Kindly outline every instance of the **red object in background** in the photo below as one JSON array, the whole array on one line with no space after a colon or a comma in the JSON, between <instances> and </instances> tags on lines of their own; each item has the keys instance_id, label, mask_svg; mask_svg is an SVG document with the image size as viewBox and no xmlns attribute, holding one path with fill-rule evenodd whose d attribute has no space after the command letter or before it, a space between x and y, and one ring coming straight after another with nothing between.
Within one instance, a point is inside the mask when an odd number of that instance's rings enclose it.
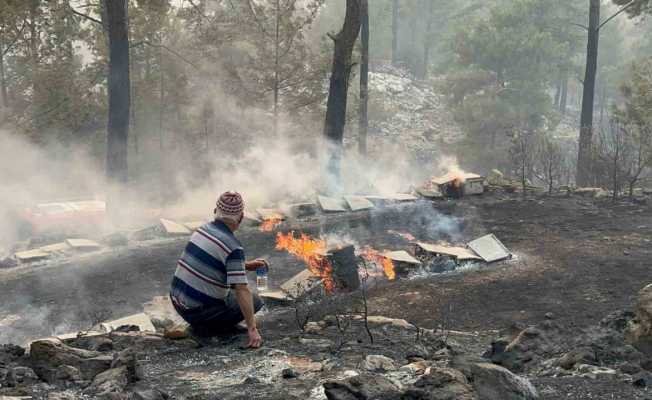
<instances>
[{"instance_id":1,"label":"red object in background","mask_svg":"<svg viewBox=\"0 0 652 400\"><path fill-rule=\"evenodd\" d=\"M83 201L57 202L38 204L31 208L25 209L21 214L21 218L26 227L32 234L36 234L56 232L77 232L92 229L106 222L106 202L97 200Z\"/></svg>"}]
</instances>

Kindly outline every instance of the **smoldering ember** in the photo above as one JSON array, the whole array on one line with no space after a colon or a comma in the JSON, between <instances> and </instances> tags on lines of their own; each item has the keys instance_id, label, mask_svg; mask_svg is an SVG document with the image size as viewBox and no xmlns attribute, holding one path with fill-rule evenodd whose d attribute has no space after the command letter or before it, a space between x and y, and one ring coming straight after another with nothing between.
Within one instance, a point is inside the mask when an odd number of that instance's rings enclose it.
<instances>
[{"instance_id":1,"label":"smoldering ember","mask_svg":"<svg viewBox=\"0 0 652 400\"><path fill-rule=\"evenodd\" d=\"M0 1L0 400L145 399L477 400L652 399L652 0L240 0L100 0Z\"/></svg>"}]
</instances>

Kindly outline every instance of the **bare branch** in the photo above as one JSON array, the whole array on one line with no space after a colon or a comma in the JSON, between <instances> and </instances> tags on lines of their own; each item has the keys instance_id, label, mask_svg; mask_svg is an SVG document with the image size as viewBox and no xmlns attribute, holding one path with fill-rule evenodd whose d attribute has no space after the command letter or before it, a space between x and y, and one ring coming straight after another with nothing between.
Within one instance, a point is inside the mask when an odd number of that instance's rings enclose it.
<instances>
[{"instance_id":1,"label":"bare branch","mask_svg":"<svg viewBox=\"0 0 652 400\"><path fill-rule=\"evenodd\" d=\"M21 35L27 24L27 20L26 17L23 21L22 27L20 29L16 34L12 41L9 43L5 49L0 49L2 56L6 55L13 47L18 41Z\"/></svg>"},{"instance_id":2,"label":"bare branch","mask_svg":"<svg viewBox=\"0 0 652 400\"><path fill-rule=\"evenodd\" d=\"M130 47L134 48L142 45L146 45L151 47L163 49L174 55L186 63L198 70L202 69L198 65L188 59L176 51L162 44L158 44L152 43L148 41L142 41L133 44L132 43Z\"/></svg>"},{"instance_id":3,"label":"bare branch","mask_svg":"<svg viewBox=\"0 0 652 400\"><path fill-rule=\"evenodd\" d=\"M628 4L624 6L618 11L608 18L602 23L598 26L598 31L605 25L612 20L622 13L635 4L637 0L631 0Z\"/></svg>"},{"instance_id":4,"label":"bare branch","mask_svg":"<svg viewBox=\"0 0 652 400\"><path fill-rule=\"evenodd\" d=\"M249 11L254 19L254 20L264 35L268 35L268 33L264 25L261 21L256 13L253 5L251 0L247 0L246 3L248 7L247 7Z\"/></svg>"},{"instance_id":5,"label":"bare branch","mask_svg":"<svg viewBox=\"0 0 652 400\"><path fill-rule=\"evenodd\" d=\"M579 27L584 29L588 31L590 29L586 26L581 24L575 23L571 23L571 25Z\"/></svg>"},{"instance_id":6,"label":"bare branch","mask_svg":"<svg viewBox=\"0 0 652 400\"><path fill-rule=\"evenodd\" d=\"M192 6L199 16L200 21L202 20L206 20L207 22L212 23L213 21L206 15L203 12L198 5L197 6L193 0L188 0L188 1L190 4Z\"/></svg>"},{"instance_id":7,"label":"bare branch","mask_svg":"<svg viewBox=\"0 0 652 400\"><path fill-rule=\"evenodd\" d=\"M68 8L72 13L83 18L87 20L98 24L103 25L101 21L95 18L83 13L76 10L71 6L69 4Z\"/></svg>"}]
</instances>

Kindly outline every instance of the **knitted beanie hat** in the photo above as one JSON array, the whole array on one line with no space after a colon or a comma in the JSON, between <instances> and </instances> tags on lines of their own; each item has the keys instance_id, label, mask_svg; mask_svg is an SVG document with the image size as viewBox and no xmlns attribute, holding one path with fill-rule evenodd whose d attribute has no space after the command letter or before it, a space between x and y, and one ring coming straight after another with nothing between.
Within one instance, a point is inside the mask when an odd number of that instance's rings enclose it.
<instances>
[{"instance_id":1,"label":"knitted beanie hat","mask_svg":"<svg viewBox=\"0 0 652 400\"><path fill-rule=\"evenodd\" d=\"M244 209L244 203L242 198L240 194L236 192L231 191L227 191L222 194L219 198L216 204L216 217L220 217L234 221L239 222Z\"/></svg>"}]
</instances>

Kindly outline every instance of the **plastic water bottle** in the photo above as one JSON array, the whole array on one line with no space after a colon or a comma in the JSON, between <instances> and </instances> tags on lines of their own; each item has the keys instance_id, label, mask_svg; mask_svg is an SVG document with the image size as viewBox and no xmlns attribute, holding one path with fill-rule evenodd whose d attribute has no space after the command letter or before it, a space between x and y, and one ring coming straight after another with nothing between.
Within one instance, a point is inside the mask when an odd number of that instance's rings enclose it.
<instances>
[{"instance_id":1,"label":"plastic water bottle","mask_svg":"<svg viewBox=\"0 0 652 400\"><path fill-rule=\"evenodd\" d=\"M268 269L267 265L262 267L258 267L256 270L256 278L257 290L260 291L264 291L268 289Z\"/></svg>"}]
</instances>

